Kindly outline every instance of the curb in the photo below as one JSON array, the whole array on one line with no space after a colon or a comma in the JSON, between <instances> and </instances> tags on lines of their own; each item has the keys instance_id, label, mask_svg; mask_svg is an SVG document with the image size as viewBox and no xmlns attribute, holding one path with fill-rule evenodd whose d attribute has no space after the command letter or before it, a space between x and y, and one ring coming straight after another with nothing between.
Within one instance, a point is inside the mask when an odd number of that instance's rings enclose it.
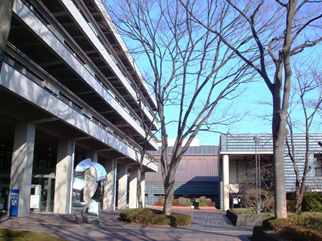
<instances>
[{"instance_id":1,"label":"curb","mask_svg":"<svg viewBox=\"0 0 322 241\"><path fill-rule=\"evenodd\" d=\"M191 210L191 207L190 206L184 207L186 206L172 206L172 209L178 209L187 210ZM217 210L217 208L215 207L198 207L193 209L200 210ZM151 208L156 209L163 209L163 206L154 206Z\"/></svg>"}]
</instances>

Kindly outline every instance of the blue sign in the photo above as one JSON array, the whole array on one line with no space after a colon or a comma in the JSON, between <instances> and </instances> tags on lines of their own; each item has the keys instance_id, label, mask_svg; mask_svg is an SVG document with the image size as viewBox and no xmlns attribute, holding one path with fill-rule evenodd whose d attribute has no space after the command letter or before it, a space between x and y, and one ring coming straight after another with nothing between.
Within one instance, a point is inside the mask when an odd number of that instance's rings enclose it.
<instances>
[{"instance_id":1,"label":"blue sign","mask_svg":"<svg viewBox=\"0 0 322 241\"><path fill-rule=\"evenodd\" d=\"M9 212L9 216L18 216L18 211L19 195L19 189L11 189L10 196L10 203Z\"/></svg>"}]
</instances>

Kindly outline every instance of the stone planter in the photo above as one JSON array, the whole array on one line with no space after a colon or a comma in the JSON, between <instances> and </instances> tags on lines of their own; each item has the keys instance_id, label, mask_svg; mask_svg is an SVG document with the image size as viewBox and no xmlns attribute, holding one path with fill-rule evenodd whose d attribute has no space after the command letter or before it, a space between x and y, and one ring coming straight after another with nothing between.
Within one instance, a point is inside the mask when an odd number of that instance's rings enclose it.
<instances>
[{"instance_id":1,"label":"stone planter","mask_svg":"<svg viewBox=\"0 0 322 241\"><path fill-rule=\"evenodd\" d=\"M262 222L265 220L272 218L272 216L255 216L257 215L251 216L243 216L234 212L230 210L227 210L226 215L235 227L236 226L262 226Z\"/></svg>"},{"instance_id":2,"label":"stone planter","mask_svg":"<svg viewBox=\"0 0 322 241\"><path fill-rule=\"evenodd\" d=\"M277 234L276 234L272 231L265 230L261 227L257 226L255 226L253 230L252 241L286 241L288 240L282 237Z\"/></svg>"}]
</instances>

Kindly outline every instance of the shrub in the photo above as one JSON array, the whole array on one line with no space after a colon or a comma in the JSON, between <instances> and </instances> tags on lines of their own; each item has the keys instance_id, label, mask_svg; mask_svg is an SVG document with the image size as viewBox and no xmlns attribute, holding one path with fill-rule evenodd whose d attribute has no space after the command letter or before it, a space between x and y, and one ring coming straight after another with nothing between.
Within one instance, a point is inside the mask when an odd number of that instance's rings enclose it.
<instances>
[{"instance_id":1,"label":"shrub","mask_svg":"<svg viewBox=\"0 0 322 241\"><path fill-rule=\"evenodd\" d=\"M177 200L173 200L172 202L172 206L181 206L179 202Z\"/></svg>"},{"instance_id":2,"label":"shrub","mask_svg":"<svg viewBox=\"0 0 322 241\"><path fill-rule=\"evenodd\" d=\"M206 202L208 203L212 201L211 198L206 198Z\"/></svg>"},{"instance_id":3,"label":"shrub","mask_svg":"<svg viewBox=\"0 0 322 241\"><path fill-rule=\"evenodd\" d=\"M295 210L296 201L294 200L287 200L287 211L290 212L294 212Z\"/></svg>"},{"instance_id":4,"label":"shrub","mask_svg":"<svg viewBox=\"0 0 322 241\"><path fill-rule=\"evenodd\" d=\"M211 207L215 207L216 203L215 205L215 202L210 201L212 202L207 202L208 206Z\"/></svg>"},{"instance_id":5,"label":"shrub","mask_svg":"<svg viewBox=\"0 0 322 241\"><path fill-rule=\"evenodd\" d=\"M304 198L302 204L302 211L317 212L322 212L322 194L320 193L306 193L304 196Z\"/></svg>"},{"instance_id":6,"label":"shrub","mask_svg":"<svg viewBox=\"0 0 322 241\"><path fill-rule=\"evenodd\" d=\"M182 205L185 205L186 201L186 198L182 197L179 197L178 199L178 203Z\"/></svg>"},{"instance_id":7,"label":"shrub","mask_svg":"<svg viewBox=\"0 0 322 241\"><path fill-rule=\"evenodd\" d=\"M199 207L207 207L208 205L206 201L200 201L198 204Z\"/></svg>"},{"instance_id":8,"label":"shrub","mask_svg":"<svg viewBox=\"0 0 322 241\"><path fill-rule=\"evenodd\" d=\"M126 210L120 213L120 220L132 223L145 224L162 225L179 226L183 226L190 225L191 223L191 216L185 214L177 213L172 213L168 216L164 214L163 215L161 211L150 209L141 208L137 209L134 209Z\"/></svg>"},{"instance_id":9,"label":"shrub","mask_svg":"<svg viewBox=\"0 0 322 241\"><path fill-rule=\"evenodd\" d=\"M313 229L317 231L322 231L322 214L312 215L314 214L310 214L308 215L289 215L288 218L284 219L272 219L266 220L263 222L263 226L265 229L274 230L278 230L284 227L289 226L301 226L307 228Z\"/></svg>"},{"instance_id":10,"label":"shrub","mask_svg":"<svg viewBox=\"0 0 322 241\"><path fill-rule=\"evenodd\" d=\"M156 206L163 206L161 203L160 199L159 201L158 201L153 205Z\"/></svg>"},{"instance_id":11,"label":"shrub","mask_svg":"<svg viewBox=\"0 0 322 241\"><path fill-rule=\"evenodd\" d=\"M322 234L314 230L309 229L301 226L288 226L280 229L277 233L283 237L289 240L296 241L310 240L311 241L318 241L322 240Z\"/></svg>"},{"instance_id":12,"label":"shrub","mask_svg":"<svg viewBox=\"0 0 322 241\"><path fill-rule=\"evenodd\" d=\"M201 203L202 202L205 201L205 203L207 198L205 196L201 196L199 199Z\"/></svg>"},{"instance_id":13,"label":"shrub","mask_svg":"<svg viewBox=\"0 0 322 241\"><path fill-rule=\"evenodd\" d=\"M159 201L163 199L163 201L165 197L163 196L159 196Z\"/></svg>"},{"instance_id":14,"label":"shrub","mask_svg":"<svg viewBox=\"0 0 322 241\"><path fill-rule=\"evenodd\" d=\"M289 200L295 200L296 198L296 192L287 192L286 195L286 199Z\"/></svg>"},{"instance_id":15,"label":"shrub","mask_svg":"<svg viewBox=\"0 0 322 241\"><path fill-rule=\"evenodd\" d=\"M63 241L66 239L61 239L54 236L46 235L46 234L28 231L19 230L13 229L8 229L0 228L0 240L22 240L29 241L27 240L40 241Z\"/></svg>"}]
</instances>

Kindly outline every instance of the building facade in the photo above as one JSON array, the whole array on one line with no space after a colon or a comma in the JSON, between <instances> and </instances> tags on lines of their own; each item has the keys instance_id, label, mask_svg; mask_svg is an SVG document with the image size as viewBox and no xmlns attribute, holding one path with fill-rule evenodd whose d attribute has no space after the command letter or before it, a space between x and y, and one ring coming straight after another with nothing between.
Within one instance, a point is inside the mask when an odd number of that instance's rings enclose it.
<instances>
[{"instance_id":1,"label":"building facade","mask_svg":"<svg viewBox=\"0 0 322 241\"><path fill-rule=\"evenodd\" d=\"M198 146L190 146L187 151L183 156L176 173L175 182L175 190L174 195L177 197L198 198L201 196L205 196L212 199L219 208L220 201L219 176L219 165L217 156L218 154L218 146L196 145ZM160 163L158 163L160 156L159 152L154 152L153 154L157 162L158 168L158 173L146 173L146 205L153 206L158 201L160 196L164 196L164 191ZM169 147L169 153L172 153L172 147Z\"/></svg>"},{"instance_id":2,"label":"building facade","mask_svg":"<svg viewBox=\"0 0 322 241\"><path fill-rule=\"evenodd\" d=\"M257 162L258 167L267 163L272 163L273 145L272 135L268 134L231 134L227 135L221 135L220 140L220 208L226 210L233 206L233 202L232 197L242 193L243 189L243 185L246 179L255 181L255 176L253 172ZM309 165L311 169L307 175L306 184L308 191L322 191L322 176L321 172L322 168L322 149L317 142L322 140L322 134L310 134L309 145ZM295 191L295 186L296 180L293 163L290 158L286 144L284 145L284 158L285 186L286 192L290 192ZM305 134L294 134L294 147L296 155L296 160L300 173L303 173L304 168L305 146ZM288 139L290 143L290 135Z\"/></svg>"},{"instance_id":3,"label":"building facade","mask_svg":"<svg viewBox=\"0 0 322 241\"><path fill-rule=\"evenodd\" d=\"M143 140L148 138L148 150L157 150L156 138L145 137L143 123L152 124L155 131L157 124L153 118L156 102L122 39L112 21L101 0L53 0L49 1L31 0L16 0L14 4L11 29L6 50L5 60L2 66L0 80L0 190L7 201L5 206L9 207L10 195L18 191L18 217L28 216L30 211L30 195L37 194L41 197L38 212L71 213L73 170L78 163L87 157L103 165L107 172L107 180L104 184L103 209L137 207L136 186L137 164ZM153 161L153 157L146 155L144 161L145 171L157 171L157 166ZM144 172L141 184L144 188Z\"/></svg>"}]
</instances>

